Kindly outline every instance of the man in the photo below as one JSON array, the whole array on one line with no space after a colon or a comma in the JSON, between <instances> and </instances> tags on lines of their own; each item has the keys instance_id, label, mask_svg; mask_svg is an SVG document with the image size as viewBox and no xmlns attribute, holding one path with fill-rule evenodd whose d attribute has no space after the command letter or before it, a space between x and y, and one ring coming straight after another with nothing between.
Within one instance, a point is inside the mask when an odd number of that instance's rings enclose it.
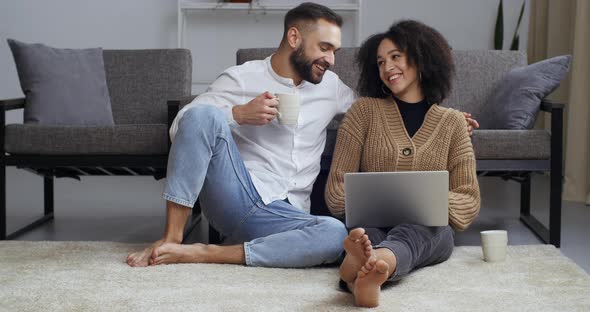
<instances>
[{"instance_id":1,"label":"man","mask_svg":"<svg viewBox=\"0 0 590 312\"><path fill-rule=\"evenodd\" d=\"M218 77L208 90L180 111L169 132L173 141L169 157L167 179L164 195L166 200L167 220L164 237L145 250L130 254L126 261L131 267L175 263L228 263L272 267L307 267L338 261L343 251L342 243L348 233L343 224L335 218L309 215L311 189L320 169L320 160L326 140L326 127L336 115L344 113L357 97L332 71L327 71L335 62L335 53L340 48L342 18L327 7L313 3L304 3L286 13L283 37L277 52L264 60L251 62L229 68ZM203 212L213 227L221 233L227 246L198 244L182 245L183 227L198 196ZM298 93L301 97L300 117L295 128L278 123L276 119L278 103L274 93Z\"/></svg>"},{"instance_id":2,"label":"man","mask_svg":"<svg viewBox=\"0 0 590 312\"><path fill-rule=\"evenodd\" d=\"M345 112L355 99L354 93L332 72L326 70L334 64L335 52L340 48L342 18L327 7L312 3L304 3L286 13L283 38L277 52L267 59L229 68L211 85L207 91L181 110L175 120L170 131L173 142L169 157L167 179L164 196L167 201L167 221L164 237L145 250L128 255L127 263L132 266L141 266L185 262L233 263L254 266L287 267L306 267L337 261L342 253L342 242L347 235L344 225L333 217L313 216L308 213L312 186L319 172L320 159L326 139L326 127L335 115ZM198 244L181 245L184 225L198 196L203 213L230 245L224 246ZM273 93L299 93L302 99L297 128L279 124L276 119L278 103Z\"/></svg>"}]
</instances>

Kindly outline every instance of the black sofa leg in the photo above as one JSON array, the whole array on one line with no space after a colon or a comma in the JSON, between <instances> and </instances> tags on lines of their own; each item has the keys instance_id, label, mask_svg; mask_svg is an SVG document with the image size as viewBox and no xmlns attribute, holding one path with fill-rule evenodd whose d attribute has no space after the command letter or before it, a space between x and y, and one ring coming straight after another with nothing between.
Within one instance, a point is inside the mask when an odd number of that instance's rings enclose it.
<instances>
[{"instance_id":1,"label":"black sofa leg","mask_svg":"<svg viewBox=\"0 0 590 312\"><path fill-rule=\"evenodd\" d=\"M561 236L561 221L562 199L562 180L563 182L562 173L561 157L559 157L559 162L552 160L551 162L550 185L549 230L549 243L553 245L557 248L560 248Z\"/></svg>"},{"instance_id":2,"label":"black sofa leg","mask_svg":"<svg viewBox=\"0 0 590 312\"><path fill-rule=\"evenodd\" d=\"M521 183L520 202L520 208L521 216L530 216L530 209L531 187L531 174L527 173L523 180L519 183Z\"/></svg>"},{"instance_id":3,"label":"black sofa leg","mask_svg":"<svg viewBox=\"0 0 590 312\"><path fill-rule=\"evenodd\" d=\"M553 245L557 248L560 248L561 232L561 218L562 202L561 198L562 194L562 181L561 174L554 174L552 171L551 176L550 205L549 220L549 243Z\"/></svg>"},{"instance_id":4,"label":"black sofa leg","mask_svg":"<svg viewBox=\"0 0 590 312\"><path fill-rule=\"evenodd\" d=\"M46 216L50 214L52 219L53 218L54 208L54 180L53 176L45 176L44 179L44 215Z\"/></svg>"},{"instance_id":5,"label":"black sofa leg","mask_svg":"<svg viewBox=\"0 0 590 312\"><path fill-rule=\"evenodd\" d=\"M0 166L0 240L5 240L7 237L7 222L6 199L6 168L3 162Z\"/></svg>"},{"instance_id":6,"label":"black sofa leg","mask_svg":"<svg viewBox=\"0 0 590 312\"><path fill-rule=\"evenodd\" d=\"M520 213L520 220L543 242L547 244L554 244L557 248L559 244L555 245L551 235L555 232L554 223L553 225L554 219L550 211L550 216L549 227L546 226L538 220L535 216L531 214L530 208L531 188L531 173L526 173L525 177L517 181L521 184ZM550 192L550 198L552 193L553 187ZM559 226L555 229L559 231ZM552 209L550 205L550 210Z\"/></svg>"},{"instance_id":7,"label":"black sofa leg","mask_svg":"<svg viewBox=\"0 0 590 312\"><path fill-rule=\"evenodd\" d=\"M521 221L526 225L546 243L553 244L556 248L560 248L561 242L561 219L562 201L563 179L563 163L563 107L556 107L551 109L551 136L550 179L549 212L549 226L546 227L530 214L524 214L522 205L523 201L521 197Z\"/></svg>"},{"instance_id":8,"label":"black sofa leg","mask_svg":"<svg viewBox=\"0 0 590 312\"><path fill-rule=\"evenodd\" d=\"M556 248L560 248L561 234L561 212L562 204L563 174L562 170L563 152L563 111L559 109L551 113L551 148L550 171L550 196L549 243L554 245Z\"/></svg>"},{"instance_id":9,"label":"black sofa leg","mask_svg":"<svg viewBox=\"0 0 590 312\"><path fill-rule=\"evenodd\" d=\"M44 176L44 213L42 217L23 227L10 234L7 233L6 220L7 220L6 211L6 176L5 167L2 166L0 179L2 183L0 190L0 218L2 218L0 228L0 240L13 239L42 225L47 222L53 219L54 214L53 209L53 176Z\"/></svg>"}]
</instances>

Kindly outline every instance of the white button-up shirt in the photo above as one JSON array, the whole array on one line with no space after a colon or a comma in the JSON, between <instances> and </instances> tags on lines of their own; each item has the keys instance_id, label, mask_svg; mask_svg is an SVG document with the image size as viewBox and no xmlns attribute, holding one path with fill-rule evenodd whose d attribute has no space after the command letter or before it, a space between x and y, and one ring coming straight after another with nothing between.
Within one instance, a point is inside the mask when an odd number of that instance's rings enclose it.
<instances>
[{"instance_id":1,"label":"white button-up shirt","mask_svg":"<svg viewBox=\"0 0 590 312\"><path fill-rule=\"evenodd\" d=\"M273 71L270 56L263 60L251 61L238 66L231 67L222 73L205 92L179 111L169 131L172 141L178 128L178 122L186 110L195 105L214 105L223 111L232 130L233 137L254 185L265 204L287 198L292 205L308 212L310 208L310 196L313 185L320 170L320 160L326 141L326 129L329 123L337 114L344 113L351 105L356 98L355 93L339 79L335 73L326 70L321 83L315 84L304 81L296 86L292 79L282 77ZM245 104L266 91L273 93L299 93L301 100L300 112L297 127L279 124L276 119L265 126L239 125L233 120L232 106Z\"/></svg>"}]
</instances>

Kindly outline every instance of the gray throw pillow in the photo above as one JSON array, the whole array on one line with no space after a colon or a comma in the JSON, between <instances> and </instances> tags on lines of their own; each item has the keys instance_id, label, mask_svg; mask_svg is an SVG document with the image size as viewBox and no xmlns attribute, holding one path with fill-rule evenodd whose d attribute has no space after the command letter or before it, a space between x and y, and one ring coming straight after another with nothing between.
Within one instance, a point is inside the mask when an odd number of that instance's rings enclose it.
<instances>
[{"instance_id":1,"label":"gray throw pillow","mask_svg":"<svg viewBox=\"0 0 590 312\"><path fill-rule=\"evenodd\" d=\"M41 44L28 44L11 39L7 39L14 57L22 90L26 98L26 103L24 111L24 123L75 125L94 125L113 126L114 122L112 114L110 98L106 81L102 50L101 48L85 49L57 49Z\"/></svg>"},{"instance_id":2,"label":"gray throw pillow","mask_svg":"<svg viewBox=\"0 0 590 312\"><path fill-rule=\"evenodd\" d=\"M493 92L487 101L485 110L490 117L488 121L480 126L483 128L494 129L530 129L533 127L540 108L541 101L558 87L560 83L566 76L569 70L571 59L571 55L563 55L544 60L530 65L513 69L502 78L495 86Z\"/></svg>"}]
</instances>

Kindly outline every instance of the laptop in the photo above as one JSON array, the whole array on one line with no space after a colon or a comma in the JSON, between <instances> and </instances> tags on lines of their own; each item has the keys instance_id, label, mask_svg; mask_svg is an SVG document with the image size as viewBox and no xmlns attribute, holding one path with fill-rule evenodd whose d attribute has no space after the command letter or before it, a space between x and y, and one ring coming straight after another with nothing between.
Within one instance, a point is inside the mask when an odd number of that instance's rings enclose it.
<instances>
[{"instance_id":1,"label":"laptop","mask_svg":"<svg viewBox=\"0 0 590 312\"><path fill-rule=\"evenodd\" d=\"M448 171L405 171L403 172L374 172L348 173L344 174L345 194L345 219L347 228L364 227L392 227L404 223L432 226L448 226Z\"/></svg>"}]
</instances>

